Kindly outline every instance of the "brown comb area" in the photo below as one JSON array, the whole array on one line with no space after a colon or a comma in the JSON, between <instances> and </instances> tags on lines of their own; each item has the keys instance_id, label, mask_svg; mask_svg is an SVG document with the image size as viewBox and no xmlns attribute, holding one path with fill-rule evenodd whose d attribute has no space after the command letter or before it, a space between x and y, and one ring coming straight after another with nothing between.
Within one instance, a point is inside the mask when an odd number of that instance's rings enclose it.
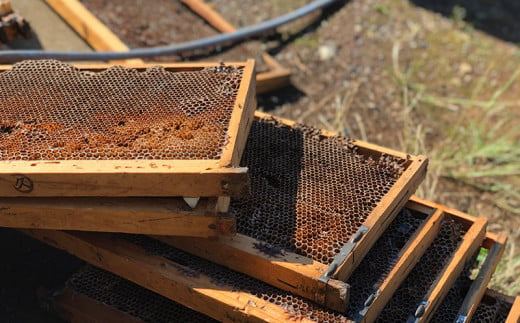
<instances>
[{"instance_id":1,"label":"brown comb area","mask_svg":"<svg viewBox=\"0 0 520 323\"><path fill-rule=\"evenodd\" d=\"M287 319L297 320L303 318L307 318L319 322L346 322L347 318L342 314L328 310L308 300L271 286L244 274L239 273L201 258L194 256L156 240L144 236L136 235L122 234L118 236L133 243L143 249L149 254L163 257L173 262L173 266L184 275L190 277L207 276L212 283L227 289L251 294L283 308L287 314Z\"/></svg>"},{"instance_id":2,"label":"brown comb area","mask_svg":"<svg viewBox=\"0 0 520 323\"><path fill-rule=\"evenodd\" d=\"M482 300L474 314L472 318L472 322L485 323L500 323L505 322L510 311L513 305L500 299L485 295Z\"/></svg>"},{"instance_id":3,"label":"brown comb area","mask_svg":"<svg viewBox=\"0 0 520 323\"><path fill-rule=\"evenodd\" d=\"M89 265L84 267L67 281L67 286L73 290L89 297L107 306L111 307L147 322L167 323L168 322L218 322L211 318L181 305L164 297L139 286L111 273Z\"/></svg>"},{"instance_id":4,"label":"brown comb area","mask_svg":"<svg viewBox=\"0 0 520 323\"><path fill-rule=\"evenodd\" d=\"M393 296L383 310L377 320L377 322L406 322L411 317L413 317L415 312L421 301L425 300L428 296L428 292L445 266L449 263L451 257L458 247L462 240L465 231L461 224L450 220L443 220L439 233L425 253Z\"/></svg>"},{"instance_id":5,"label":"brown comb area","mask_svg":"<svg viewBox=\"0 0 520 323\"><path fill-rule=\"evenodd\" d=\"M352 140L343 136L326 137L317 129L301 125L290 127L269 118L253 122L241 164L249 168L251 180L251 192L250 196L232 201L230 212L236 216L238 232L263 241L279 248L294 252L325 264L330 264L340 249L358 229L384 196L389 191L406 167L406 160L383 155L374 160L362 154Z\"/></svg>"},{"instance_id":6,"label":"brown comb area","mask_svg":"<svg viewBox=\"0 0 520 323\"><path fill-rule=\"evenodd\" d=\"M82 71L62 62L51 60L25 61L14 65L11 69L0 74L0 160L57 160L172 159L179 160L208 159L219 159L227 140L227 131L242 76L243 69L233 66L210 67L194 71L169 72L161 67L154 67L142 72L130 68L114 67L98 73Z\"/></svg>"}]
</instances>

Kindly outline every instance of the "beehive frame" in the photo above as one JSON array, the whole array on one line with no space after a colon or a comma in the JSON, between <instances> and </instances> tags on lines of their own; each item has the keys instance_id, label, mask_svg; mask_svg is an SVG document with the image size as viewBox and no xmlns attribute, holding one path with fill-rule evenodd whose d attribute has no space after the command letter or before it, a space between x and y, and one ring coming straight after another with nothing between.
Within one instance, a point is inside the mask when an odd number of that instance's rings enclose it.
<instances>
[{"instance_id":1,"label":"beehive frame","mask_svg":"<svg viewBox=\"0 0 520 323\"><path fill-rule=\"evenodd\" d=\"M216 160L100 160L4 161L0 162L0 194L5 197L10 196L152 196L216 197L241 194L248 181L247 170L238 166L256 104L254 78L254 61L251 60L245 63L229 63L234 66L243 67L243 72L241 82L227 131L227 142L223 148L221 158ZM164 64L165 70L170 72L195 71L208 67L220 65L214 63ZM110 65L83 65L78 67L80 71L98 72L106 69ZM137 64L130 67L142 72L155 64ZM9 69L9 66L0 66L0 72Z\"/></svg>"},{"instance_id":2,"label":"beehive frame","mask_svg":"<svg viewBox=\"0 0 520 323\"><path fill-rule=\"evenodd\" d=\"M422 156L411 156L359 141L355 141L355 145L359 147L367 155L375 155L384 153L409 159L409 164L404 173L367 219L363 225L366 230L358 241L347 243L353 246L352 250L348 254L336 256L340 260L335 264L330 266L295 253L286 251L282 253L274 247L271 255L268 249L269 243L255 239L239 233L232 239L223 238L216 241L205 241L201 239L194 239L178 237L157 237L162 241L180 249L184 250L254 277L277 287L306 298L337 311L343 311L347 306L349 301L348 286L343 283L387 226L422 180L425 174L427 159ZM273 118L288 126L295 125L292 121L274 117L257 111L254 116L258 119L267 118ZM326 136L335 136L330 132L322 132Z\"/></svg>"},{"instance_id":3,"label":"beehive frame","mask_svg":"<svg viewBox=\"0 0 520 323\"><path fill-rule=\"evenodd\" d=\"M5 198L1 197L0 202L0 227L65 230L112 232L169 235L199 237L205 238L221 235L235 235L236 219L221 212L227 209L229 204L227 198L202 198L193 209L181 198L106 198L78 197L56 198L27 197Z\"/></svg>"},{"instance_id":4,"label":"beehive frame","mask_svg":"<svg viewBox=\"0 0 520 323\"><path fill-rule=\"evenodd\" d=\"M58 14L96 51L128 51L129 49L115 34L96 17L78 0L45 0L48 5ZM263 59L271 70L256 74L256 93L261 94L289 85L290 81L291 70L284 67L268 54L264 54ZM224 33L236 31L234 27L226 21L223 17L202 1L196 0L183 0L182 2L192 10L204 19L217 30ZM125 65L142 64L144 60L138 59L128 59L113 62Z\"/></svg>"},{"instance_id":5,"label":"beehive frame","mask_svg":"<svg viewBox=\"0 0 520 323\"><path fill-rule=\"evenodd\" d=\"M483 238L487 221L482 217L474 217L432 202L412 196L407 205L410 209L427 214L433 214L427 225L422 226L420 231L416 232L415 239L408 241L407 246L403 250L400 259L382 283L367 300L365 308L361 310L356 318L356 322L373 322L381 312L392 296L414 267L431 244L439 232L441 223L445 219L452 219L456 222L463 223L468 230L464 236L463 241L452 258L450 263L439 278L435 289L431 291L423 317L434 311L439 302L438 297L444 298L446 294L444 288L448 288L458 276L463 267L464 263L478 247Z\"/></svg>"},{"instance_id":6,"label":"beehive frame","mask_svg":"<svg viewBox=\"0 0 520 323\"><path fill-rule=\"evenodd\" d=\"M489 251L481 267L477 276L471 285L470 289L465 297L457 315L457 322L469 322L476 310L482 298L486 291L486 288L504 252L507 239L507 234L503 233L504 232L497 234L488 232L481 247Z\"/></svg>"},{"instance_id":7,"label":"beehive frame","mask_svg":"<svg viewBox=\"0 0 520 323\"><path fill-rule=\"evenodd\" d=\"M485 217L475 217L439 204L422 200L418 200L425 208L436 208L442 210L443 214L443 219L448 219L460 224L466 231L459 246L452 255L449 262L438 275L426 294L427 296L417 304L417 309L411 315L410 320L416 322L427 322L431 317L445 297L451 287L462 271L466 263L471 260L472 254L473 256L484 240L487 221ZM373 311L374 318L380 313L383 308L378 308ZM367 318L367 323L371 320Z\"/></svg>"},{"instance_id":8,"label":"beehive frame","mask_svg":"<svg viewBox=\"0 0 520 323\"><path fill-rule=\"evenodd\" d=\"M237 291L213 282L210 278L203 274L193 273L191 269L160 256L150 254L139 246L110 234L102 233L77 232L45 230L20 230L24 233L52 246L66 251L91 264L115 274L183 305L221 321L252 322L268 321L273 322L280 322L291 319L286 309L259 298L245 291ZM313 322L303 318L300 322Z\"/></svg>"}]
</instances>

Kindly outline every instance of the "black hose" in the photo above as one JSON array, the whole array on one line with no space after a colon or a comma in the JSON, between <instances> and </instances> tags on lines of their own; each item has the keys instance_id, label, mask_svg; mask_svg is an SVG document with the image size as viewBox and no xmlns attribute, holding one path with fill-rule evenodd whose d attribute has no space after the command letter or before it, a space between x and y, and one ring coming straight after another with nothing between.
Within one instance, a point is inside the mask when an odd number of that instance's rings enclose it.
<instances>
[{"instance_id":1,"label":"black hose","mask_svg":"<svg viewBox=\"0 0 520 323\"><path fill-rule=\"evenodd\" d=\"M317 0L285 15L254 25L239 29L231 33L226 33L177 44L147 48L138 48L123 52L70 52L54 51L32 50L18 50L0 51L0 62L9 63L27 59L56 59L66 61L78 61L82 60L97 61L119 60L123 59L152 57L172 55L204 48L209 48L223 44L227 44L262 34L309 14L314 11L331 5L340 0Z\"/></svg>"}]
</instances>

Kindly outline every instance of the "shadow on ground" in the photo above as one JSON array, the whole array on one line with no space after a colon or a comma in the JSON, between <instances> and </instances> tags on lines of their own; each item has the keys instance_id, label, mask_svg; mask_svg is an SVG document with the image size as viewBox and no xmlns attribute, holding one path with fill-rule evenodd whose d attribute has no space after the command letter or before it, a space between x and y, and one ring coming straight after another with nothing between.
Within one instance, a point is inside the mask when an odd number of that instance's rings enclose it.
<instances>
[{"instance_id":1,"label":"shadow on ground","mask_svg":"<svg viewBox=\"0 0 520 323\"><path fill-rule=\"evenodd\" d=\"M447 17L455 19L462 19L477 29L481 30L493 36L512 43L520 43L520 1L513 0L409 0L414 4L429 10L440 13Z\"/></svg>"}]
</instances>

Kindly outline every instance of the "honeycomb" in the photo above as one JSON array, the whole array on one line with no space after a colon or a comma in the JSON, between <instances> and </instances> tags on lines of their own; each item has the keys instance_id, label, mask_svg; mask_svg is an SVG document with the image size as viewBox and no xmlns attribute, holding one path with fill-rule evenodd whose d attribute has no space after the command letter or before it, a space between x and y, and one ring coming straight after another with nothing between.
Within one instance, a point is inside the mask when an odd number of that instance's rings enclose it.
<instances>
[{"instance_id":1,"label":"honeycomb","mask_svg":"<svg viewBox=\"0 0 520 323\"><path fill-rule=\"evenodd\" d=\"M202 314L181 305L164 297L139 286L120 277L98 268L87 265L69 279L66 284L70 288L99 302L107 306L114 308L146 322L168 323L169 322L216 322L216 321Z\"/></svg>"},{"instance_id":2,"label":"honeycomb","mask_svg":"<svg viewBox=\"0 0 520 323\"><path fill-rule=\"evenodd\" d=\"M477 308L472 318L472 322L485 323L500 323L505 322L510 311L512 307L512 304L502 300L498 298L492 297L488 295L484 295L483 299Z\"/></svg>"},{"instance_id":3,"label":"honeycomb","mask_svg":"<svg viewBox=\"0 0 520 323\"><path fill-rule=\"evenodd\" d=\"M273 246L305 256L325 264L330 264L341 248L360 227L385 194L389 191L406 167L406 160L384 155L375 160L360 153L358 148L351 139L342 136L326 137L322 135L320 130L303 125L287 126L272 119L262 119L253 122L241 163L249 168L251 181L251 192L249 196L233 199L229 210L237 219L238 232L263 241Z\"/></svg>"},{"instance_id":4,"label":"honeycomb","mask_svg":"<svg viewBox=\"0 0 520 323\"><path fill-rule=\"evenodd\" d=\"M231 270L227 268L189 254L158 241L144 236L134 235L127 235L121 234L120 237L137 245L145 250L147 254L160 256L170 260L177 264L173 266L184 275L191 277L198 277L201 275L208 277L216 285L251 294L266 301L282 307L287 314L287 319L291 319L296 321L303 318L307 318L319 322L345 322L349 320L342 314L328 310L310 301L281 290L264 283L251 277Z\"/></svg>"},{"instance_id":5,"label":"honeycomb","mask_svg":"<svg viewBox=\"0 0 520 323\"><path fill-rule=\"evenodd\" d=\"M347 312L348 316L353 317L364 308L364 304L368 297L377 290L387 277L399 259L399 253L408 241L426 219L426 215L406 208L403 208L389 226L380 238L379 238L353 273L347 282L350 286L350 304Z\"/></svg>"},{"instance_id":6,"label":"honeycomb","mask_svg":"<svg viewBox=\"0 0 520 323\"><path fill-rule=\"evenodd\" d=\"M409 317L413 317L416 310L421 301L427 299L429 289L443 269L449 262L452 255L456 250L461 242L465 231L462 225L450 219L442 221L440 232L422 257L392 297L379 316L376 322L406 322Z\"/></svg>"},{"instance_id":7,"label":"honeycomb","mask_svg":"<svg viewBox=\"0 0 520 323\"><path fill-rule=\"evenodd\" d=\"M194 71L170 72L161 67L154 67L142 72L130 68L114 67L98 73L82 71L62 62L51 60L24 61L13 66L10 70L0 73L0 160L72 160L163 159L188 160L201 159L218 160L227 141L227 131L244 68L233 66L217 66Z\"/></svg>"},{"instance_id":8,"label":"honeycomb","mask_svg":"<svg viewBox=\"0 0 520 323\"><path fill-rule=\"evenodd\" d=\"M445 298L436 311L432 318L432 322L453 322L457 319L457 315L469 290L473 282L470 277L473 269L477 264L477 258L478 254L477 252L465 266L463 270L449 291Z\"/></svg>"}]
</instances>

